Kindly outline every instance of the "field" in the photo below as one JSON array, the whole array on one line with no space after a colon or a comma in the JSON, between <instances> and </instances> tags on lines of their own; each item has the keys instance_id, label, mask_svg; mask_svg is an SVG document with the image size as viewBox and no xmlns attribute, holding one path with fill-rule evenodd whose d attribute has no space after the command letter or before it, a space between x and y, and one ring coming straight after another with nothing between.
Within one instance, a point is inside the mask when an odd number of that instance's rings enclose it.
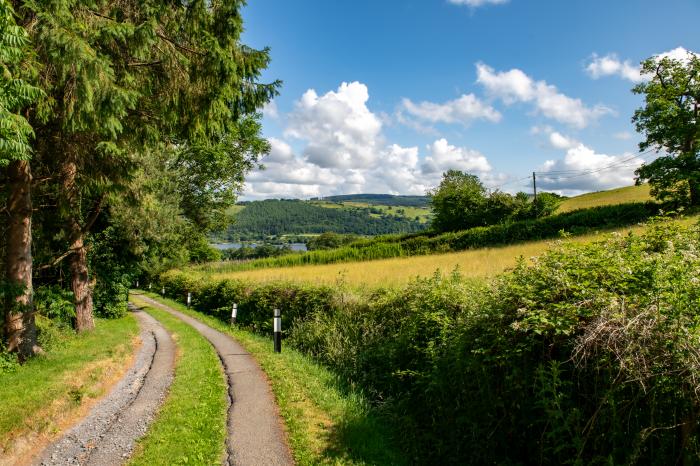
<instances>
[{"instance_id":1,"label":"field","mask_svg":"<svg viewBox=\"0 0 700 466\"><path fill-rule=\"evenodd\" d=\"M558 243L553 240L542 240L498 247L493 247L469 250L453 253L394 258L370 261L260 269L245 271L213 273L206 273L208 277L219 279L232 279L249 280L257 282L286 281L319 284L345 284L355 287L394 287L403 285L416 277L425 277L433 275L438 270L444 275L456 269L465 277L478 279L491 277L515 266L521 257L527 260L542 253ZM592 242L603 238L605 233L595 233L570 238L566 240L581 243ZM617 230L621 235L629 232L640 233L645 227L636 226ZM687 225L698 221L699 216L691 216L678 221Z\"/></svg>"},{"instance_id":2,"label":"field","mask_svg":"<svg viewBox=\"0 0 700 466\"><path fill-rule=\"evenodd\" d=\"M650 189L648 183L640 186L632 186L614 189L612 190L589 193L566 199L558 208L557 213L562 213L584 208L588 208L606 205L624 204L634 202L642 202L652 200L649 190Z\"/></svg>"}]
</instances>

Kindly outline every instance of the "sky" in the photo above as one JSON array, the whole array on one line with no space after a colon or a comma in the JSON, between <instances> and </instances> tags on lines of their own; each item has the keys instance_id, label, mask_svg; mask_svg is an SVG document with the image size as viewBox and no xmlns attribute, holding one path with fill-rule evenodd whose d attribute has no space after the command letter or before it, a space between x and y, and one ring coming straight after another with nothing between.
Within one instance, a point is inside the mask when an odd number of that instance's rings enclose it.
<instances>
[{"instance_id":1,"label":"sky","mask_svg":"<svg viewBox=\"0 0 700 466\"><path fill-rule=\"evenodd\" d=\"M568 195L632 185L635 168L658 155L638 152L641 138L630 121L635 109L643 105L643 96L632 94L632 87L646 78L639 75L639 63L647 58L666 54L680 58L700 49L697 21L700 16L700 0L251 0L243 10L244 25L243 43L256 48L270 47L271 62L260 81L283 80L280 94L263 111L263 134L271 143L271 152L260 161L266 167L249 173L241 198L245 200L273 198L304 198L359 193L423 194L437 186L443 173L452 168L477 175L487 188L511 192L532 191L532 171L536 172L538 189Z\"/></svg>"}]
</instances>

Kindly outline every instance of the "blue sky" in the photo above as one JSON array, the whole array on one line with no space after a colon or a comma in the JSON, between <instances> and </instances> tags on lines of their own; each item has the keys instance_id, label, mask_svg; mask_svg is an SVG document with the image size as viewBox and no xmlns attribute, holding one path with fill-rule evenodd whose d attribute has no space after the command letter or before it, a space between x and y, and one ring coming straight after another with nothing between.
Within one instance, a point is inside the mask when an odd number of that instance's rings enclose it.
<instances>
[{"instance_id":1,"label":"blue sky","mask_svg":"<svg viewBox=\"0 0 700 466\"><path fill-rule=\"evenodd\" d=\"M479 175L486 186L513 192L528 187L525 177L537 170L541 188L571 194L632 184L634 168L653 154L634 159L640 138L630 123L631 114L643 101L629 91L641 78L636 70L641 59L667 52L678 58L700 49L696 23L700 15L698 0L383 0L346 2L323 0L250 0L243 12L246 30L242 41L256 48L270 46L272 61L262 80L283 79L282 92L264 112L264 135L270 139L273 151L263 161L267 169L250 173L243 195L243 199L306 197L364 192L406 194L421 194L438 184L442 172L453 167Z\"/></svg>"}]
</instances>

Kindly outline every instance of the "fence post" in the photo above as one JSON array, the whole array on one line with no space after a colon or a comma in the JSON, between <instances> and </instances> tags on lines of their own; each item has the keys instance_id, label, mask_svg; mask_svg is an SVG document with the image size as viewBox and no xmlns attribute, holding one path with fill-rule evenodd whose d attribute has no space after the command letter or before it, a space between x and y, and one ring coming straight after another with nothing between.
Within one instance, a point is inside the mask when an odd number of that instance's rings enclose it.
<instances>
[{"instance_id":1,"label":"fence post","mask_svg":"<svg viewBox=\"0 0 700 466\"><path fill-rule=\"evenodd\" d=\"M231 321L231 325L235 325L236 324L237 316L237 311L238 311L236 302L232 304Z\"/></svg>"},{"instance_id":2,"label":"fence post","mask_svg":"<svg viewBox=\"0 0 700 466\"><path fill-rule=\"evenodd\" d=\"M188 292L187 295L187 307L188 309L191 305L191 302L192 296L191 292Z\"/></svg>"},{"instance_id":3,"label":"fence post","mask_svg":"<svg viewBox=\"0 0 700 466\"><path fill-rule=\"evenodd\" d=\"M273 339L274 337L274 352L279 353L281 352L281 313L279 309L274 309L273 326L274 334Z\"/></svg>"}]
</instances>

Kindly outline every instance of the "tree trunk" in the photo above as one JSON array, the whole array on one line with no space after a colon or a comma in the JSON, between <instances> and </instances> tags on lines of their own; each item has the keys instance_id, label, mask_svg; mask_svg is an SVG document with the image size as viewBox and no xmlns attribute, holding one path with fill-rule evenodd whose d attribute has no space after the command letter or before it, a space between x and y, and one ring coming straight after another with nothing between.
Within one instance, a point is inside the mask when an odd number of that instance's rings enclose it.
<instances>
[{"instance_id":1,"label":"tree trunk","mask_svg":"<svg viewBox=\"0 0 700 466\"><path fill-rule=\"evenodd\" d=\"M87 253L84 243L84 235L80 231L75 240L71 245L72 254L69 257L69 267L71 275L71 288L74 294L76 318L76 330L80 332L94 329L92 287L89 280L88 268Z\"/></svg>"},{"instance_id":2,"label":"tree trunk","mask_svg":"<svg viewBox=\"0 0 700 466\"><path fill-rule=\"evenodd\" d=\"M688 180L690 196L690 206L696 206L700 205L700 184L696 180L692 178Z\"/></svg>"},{"instance_id":3,"label":"tree trunk","mask_svg":"<svg viewBox=\"0 0 700 466\"><path fill-rule=\"evenodd\" d=\"M70 253L68 260L71 277L71 289L74 295L74 299L76 318L76 330L80 332L94 329L93 308L92 289L89 278L87 252L84 242L85 238L85 233L77 217L80 208L76 200L78 196L76 184L77 167L76 163L67 159L62 165L63 184L66 219L70 242Z\"/></svg>"},{"instance_id":4,"label":"tree trunk","mask_svg":"<svg viewBox=\"0 0 700 466\"><path fill-rule=\"evenodd\" d=\"M6 279L9 284L18 287L17 294L8 298L6 303L5 324L4 331L8 350L18 352L21 361L37 353L40 349L37 345L37 334L33 309L32 264L32 233L31 224L32 216L31 183L32 179L29 161L14 161L7 167L9 194L7 203L8 219L6 251Z\"/></svg>"}]
</instances>

